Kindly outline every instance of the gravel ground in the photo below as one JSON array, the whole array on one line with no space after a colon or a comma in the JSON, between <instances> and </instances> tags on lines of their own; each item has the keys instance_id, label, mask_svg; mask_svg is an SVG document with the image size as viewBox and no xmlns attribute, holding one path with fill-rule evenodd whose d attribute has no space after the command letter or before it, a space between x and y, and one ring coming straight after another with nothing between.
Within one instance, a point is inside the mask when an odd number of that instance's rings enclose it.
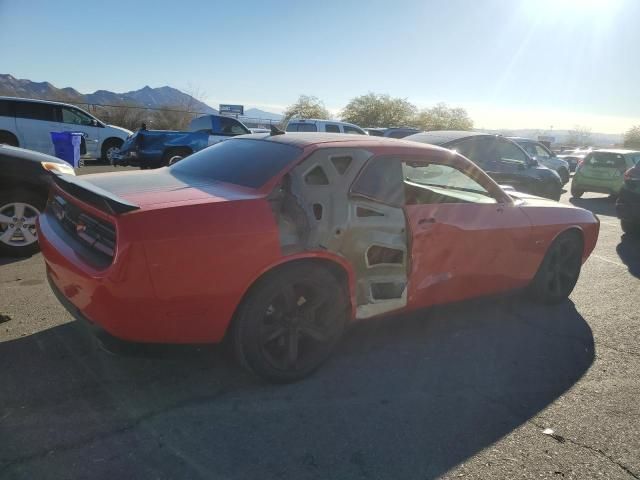
<instances>
[{"instance_id":1,"label":"gravel ground","mask_svg":"<svg viewBox=\"0 0 640 480\"><path fill-rule=\"evenodd\" d=\"M640 313L640 243L622 235L611 201L602 195L587 195L575 204L596 212L602 221L598 246L586 265L570 301L555 307L536 306L519 297L482 300L359 324L350 330L333 358L313 377L293 385L272 387L241 371L224 348L212 346L153 346L114 344L109 353L59 305L46 285L41 255L22 260L0 258L0 479L118 478L324 479L531 478L640 478ZM110 167L86 167L84 173Z\"/></svg>"}]
</instances>

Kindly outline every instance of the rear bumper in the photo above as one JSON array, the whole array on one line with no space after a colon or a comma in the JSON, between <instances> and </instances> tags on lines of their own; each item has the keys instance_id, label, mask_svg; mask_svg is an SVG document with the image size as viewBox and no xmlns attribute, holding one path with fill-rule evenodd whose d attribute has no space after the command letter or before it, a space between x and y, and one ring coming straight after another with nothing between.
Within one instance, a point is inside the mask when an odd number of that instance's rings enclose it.
<instances>
[{"instance_id":1,"label":"rear bumper","mask_svg":"<svg viewBox=\"0 0 640 480\"><path fill-rule=\"evenodd\" d=\"M172 313L170 302L160 300L156 297L150 279L142 244L126 244L120 247L113 264L101 271L90 267L82 258L82 253L73 248L56 226L51 216L44 214L38 219L38 238L45 261L48 280L55 295L62 304L75 318L83 320L117 338L129 341L155 343L215 343L222 338L214 333L214 324L203 322L203 318Z\"/></svg>"},{"instance_id":2,"label":"rear bumper","mask_svg":"<svg viewBox=\"0 0 640 480\"><path fill-rule=\"evenodd\" d=\"M133 152L120 152L113 155L113 166L139 166L139 159L137 153Z\"/></svg>"},{"instance_id":3,"label":"rear bumper","mask_svg":"<svg viewBox=\"0 0 640 480\"><path fill-rule=\"evenodd\" d=\"M618 180L600 180L595 178L587 177L580 175L574 175L572 186L586 192L593 192L614 195L618 195L622 187L623 183L622 177Z\"/></svg>"}]
</instances>

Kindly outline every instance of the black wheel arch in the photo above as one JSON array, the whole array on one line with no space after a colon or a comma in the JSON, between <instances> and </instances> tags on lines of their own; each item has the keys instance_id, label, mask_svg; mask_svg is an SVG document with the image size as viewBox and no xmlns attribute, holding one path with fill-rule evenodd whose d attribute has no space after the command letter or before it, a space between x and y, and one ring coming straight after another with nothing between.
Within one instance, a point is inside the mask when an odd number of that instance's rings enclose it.
<instances>
[{"instance_id":1,"label":"black wheel arch","mask_svg":"<svg viewBox=\"0 0 640 480\"><path fill-rule=\"evenodd\" d=\"M333 275L348 295L350 308L349 315L350 319L355 308L355 306L351 300L352 286L350 285L349 274L345 267L336 261L327 258L319 257L303 257L286 260L271 267L261 273L245 290L240 300L236 306L234 313L226 329L225 336L225 340L232 335L229 334L233 329L233 324L242 305L255 289L259 287L261 283L289 268L296 266L305 265L324 269Z\"/></svg>"},{"instance_id":2,"label":"black wheel arch","mask_svg":"<svg viewBox=\"0 0 640 480\"><path fill-rule=\"evenodd\" d=\"M49 185L46 185L40 182L33 182L26 179L17 179L10 177L6 179L0 177L0 191L4 192L14 190L26 190L42 197L44 203L46 202L49 192Z\"/></svg>"},{"instance_id":3,"label":"black wheel arch","mask_svg":"<svg viewBox=\"0 0 640 480\"><path fill-rule=\"evenodd\" d=\"M13 145L19 147L20 145L19 140L15 134L9 131L5 130L0 130L0 143L3 138L7 138L8 139L13 140L12 146Z\"/></svg>"}]
</instances>

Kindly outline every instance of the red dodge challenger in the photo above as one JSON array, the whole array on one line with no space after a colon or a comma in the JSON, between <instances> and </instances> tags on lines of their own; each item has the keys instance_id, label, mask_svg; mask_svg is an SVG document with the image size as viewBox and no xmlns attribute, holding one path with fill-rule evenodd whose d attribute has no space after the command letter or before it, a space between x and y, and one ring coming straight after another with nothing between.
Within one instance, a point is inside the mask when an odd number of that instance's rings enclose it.
<instances>
[{"instance_id":1,"label":"red dodge challenger","mask_svg":"<svg viewBox=\"0 0 640 480\"><path fill-rule=\"evenodd\" d=\"M589 211L502 188L471 162L451 150L400 140L344 135L275 133L240 136L200 151L172 166L152 171L57 177L45 212L39 218L38 233L51 287L61 302L78 318L83 318L116 337L130 341L178 343L219 342L229 336L243 365L270 381L294 381L310 373L326 359L350 321L523 288L541 302L556 303L566 299L575 286L582 265L596 245L600 221Z\"/></svg>"}]
</instances>

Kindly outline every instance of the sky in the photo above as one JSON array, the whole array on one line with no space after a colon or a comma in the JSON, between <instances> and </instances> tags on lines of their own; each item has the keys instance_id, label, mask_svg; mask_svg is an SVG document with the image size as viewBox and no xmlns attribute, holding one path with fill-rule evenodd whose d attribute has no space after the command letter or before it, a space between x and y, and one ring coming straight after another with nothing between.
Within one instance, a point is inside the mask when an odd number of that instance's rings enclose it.
<instances>
[{"instance_id":1,"label":"sky","mask_svg":"<svg viewBox=\"0 0 640 480\"><path fill-rule=\"evenodd\" d=\"M59 88L70 86L85 94L100 89L118 92L168 85L196 95L215 108L220 103L237 103L279 113L302 94L318 96L335 115L354 97L373 91L407 99L422 109L441 102L466 108L478 128L515 128L566 129L582 124L597 132L621 133L640 121L640 0L345 0L301 1L127 0L78 1L0 0L0 72L35 81L48 81Z\"/></svg>"}]
</instances>

